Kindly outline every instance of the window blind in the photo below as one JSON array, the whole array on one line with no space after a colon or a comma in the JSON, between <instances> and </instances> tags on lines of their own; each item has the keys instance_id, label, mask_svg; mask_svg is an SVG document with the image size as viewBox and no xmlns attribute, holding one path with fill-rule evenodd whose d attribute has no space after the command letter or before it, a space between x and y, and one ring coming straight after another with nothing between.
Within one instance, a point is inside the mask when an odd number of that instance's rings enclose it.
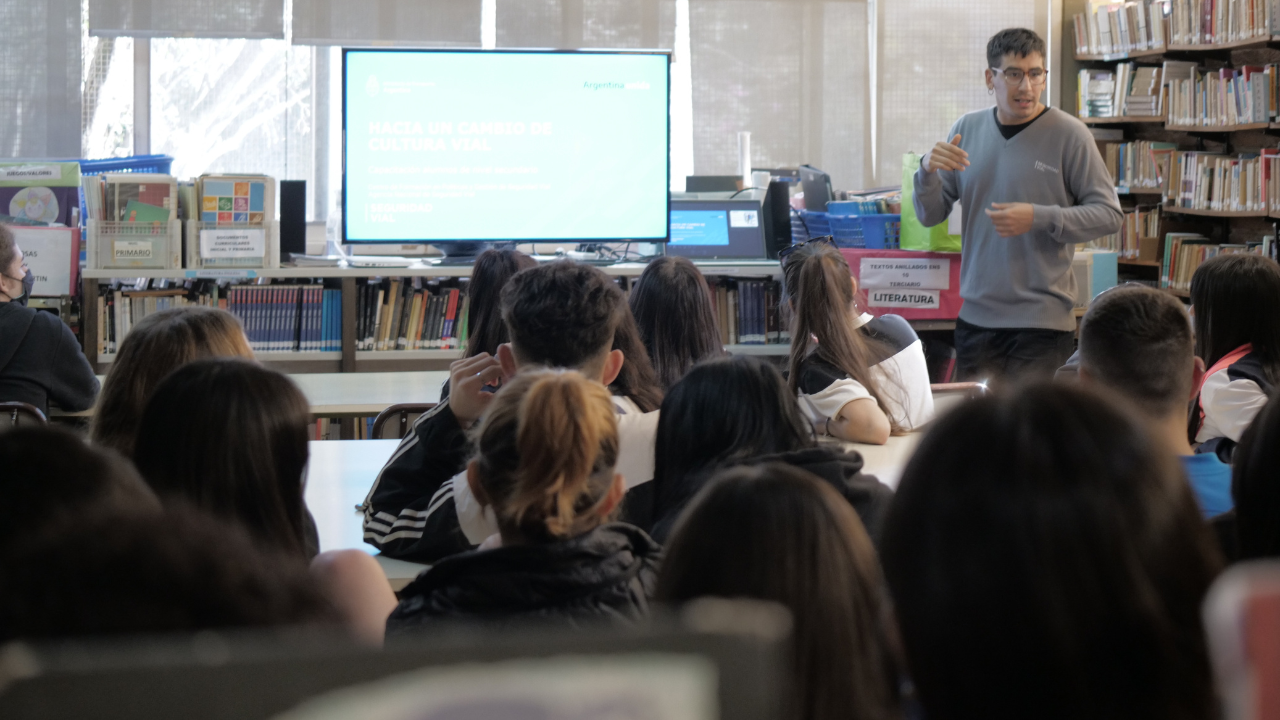
<instances>
[{"instance_id":1,"label":"window blind","mask_svg":"<svg viewBox=\"0 0 1280 720\"><path fill-rule=\"evenodd\" d=\"M480 47L481 0L338 0L293 0L293 16L292 35L294 44L321 45L380 45L405 46Z\"/></svg>"},{"instance_id":2,"label":"window blind","mask_svg":"<svg viewBox=\"0 0 1280 720\"><path fill-rule=\"evenodd\" d=\"M0 27L4 27L5 39L0 45L0 118L0 156L80 158L81 82L81 9L78 0L48 0L40 3L0 2Z\"/></svg>"},{"instance_id":3,"label":"window blind","mask_svg":"<svg viewBox=\"0 0 1280 720\"><path fill-rule=\"evenodd\" d=\"M671 48L674 42L675 0L497 0L495 12L497 48L549 48L564 49L587 48Z\"/></svg>"},{"instance_id":4,"label":"window blind","mask_svg":"<svg viewBox=\"0 0 1280 720\"><path fill-rule=\"evenodd\" d=\"M94 36L231 38L284 38L284 0L88 0L89 33Z\"/></svg>"}]
</instances>

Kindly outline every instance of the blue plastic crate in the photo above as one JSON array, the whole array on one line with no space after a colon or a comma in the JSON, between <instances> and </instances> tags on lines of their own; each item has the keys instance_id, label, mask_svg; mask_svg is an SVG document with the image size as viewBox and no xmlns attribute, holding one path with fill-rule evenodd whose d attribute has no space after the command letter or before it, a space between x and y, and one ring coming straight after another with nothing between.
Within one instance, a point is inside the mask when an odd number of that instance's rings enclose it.
<instances>
[{"instance_id":1,"label":"blue plastic crate","mask_svg":"<svg viewBox=\"0 0 1280 720\"><path fill-rule=\"evenodd\" d=\"M862 218L855 215L840 215L830 214L828 218L832 236L838 246L859 248L864 247L864 240Z\"/></svg>"},{"instance_id":2,"label":"blue plastic crate","mask_svg":"<svg viewBox=\"0 0 1280 720\"><path fill-rule=\"evenodd\" d=\"M818 237L832 234L828 213L824 212L800 210L799 213L803 223L807 230L807 234L808 238Z\"/></svg>"},{"instance_id":3,"label":"blue plastic crate","mask_svg":"<svg viewBox=\"0 0 1280 720\"><path fill-rule=\"evenodd\" d=\"M853 217L861 223L861 231L864 247L870 249L900 249L900 214L876 214Z\"/></svg>"},{"instance_id":4,"label":"blue plastic crate","mask_svg":"<svg viewBox=\"0 0 1280 720\"><path fill-rule=\"evenodd\" d=\"M169 174L174 157L166 155L145 155L120 158L92 159L80 159L81 173L85 175L96 175L110 172L133 173L148 173Z\"/></svg>"}]
</instances>

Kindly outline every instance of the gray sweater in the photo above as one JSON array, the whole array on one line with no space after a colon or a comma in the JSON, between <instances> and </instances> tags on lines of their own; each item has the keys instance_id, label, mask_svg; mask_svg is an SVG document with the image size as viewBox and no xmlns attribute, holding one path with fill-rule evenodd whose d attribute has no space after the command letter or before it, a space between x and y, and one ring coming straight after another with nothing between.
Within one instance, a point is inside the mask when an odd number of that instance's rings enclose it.
<instances>
[{"instance_id":1,"label":"gray sweater","mask_svg":"<svg viewBox=\"0 0 1280 720\"><path fill-rule=\"evenodd\" d=\"M962 116L947 134L947 140L961 133L960 148L968 153L970 165L963 171L916 172L914 179L914 209L925 227L945 222L956 199L963 207L961 294L964 303L959 317L972 324L989 328L1074 330L1075 279L1072 270L1073 246L1118 231L1124 218L1109 174L1087 126L1059 109L1051 109L1008 141L1001 135L991 107ZM983 210L995 203L1025 202L1034 205L1034 221L1030 233L1002 239Z\"/></svg>"}]
</instances>

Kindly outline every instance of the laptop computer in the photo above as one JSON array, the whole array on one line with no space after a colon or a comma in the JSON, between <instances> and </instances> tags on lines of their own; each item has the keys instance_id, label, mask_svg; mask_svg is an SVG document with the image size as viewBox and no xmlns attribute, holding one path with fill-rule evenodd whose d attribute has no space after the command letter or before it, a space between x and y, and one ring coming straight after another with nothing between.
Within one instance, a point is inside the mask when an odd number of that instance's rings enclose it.
<instances>
[{"instance_id":1,"label":"laptop computer","mask_svg":"<svg viewBox=\"0 0 1280 720\"><path fill-rule=\"evenodd\" d=\"M670 234L666 249L667 255L681 256L697 260L763 260L767 259L764 220L760 201L751 199L687 200L673 200L670 205Z\"/></svg>"}]
</instances>

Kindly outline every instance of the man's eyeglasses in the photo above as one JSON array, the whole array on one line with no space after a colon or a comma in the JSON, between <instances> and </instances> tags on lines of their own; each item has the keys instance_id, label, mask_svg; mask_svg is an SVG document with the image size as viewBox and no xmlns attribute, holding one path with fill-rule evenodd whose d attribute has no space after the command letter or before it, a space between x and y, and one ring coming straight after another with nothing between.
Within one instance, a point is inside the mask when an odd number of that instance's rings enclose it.
<instances>
[{"instance_id":1,"label":"man's eyeglasses","mask_svg":"<svg viewBox=\"0 0 1280 720\"><path fill-rule=\"evenodd\" d=\"M1003 75L1006 82L1014 86L1020 85L1025 77L1029 79L1032 85L1036 86L1044 84L1046 80L1047 74L1045 70L1039 68L1035 68L1028 71L1016 68L1003 69L995 68L991 68L993 72Z\"/></svg>"},{"instance_id":2,"label":"man's eyeglasses","mask_svg":"<svg viewBox=\"0 0 1280 720\"><path fill-rule=\"evenodd\" d=\"M783 261L790 255L800 248L812 244L823 244L836 246L833 236L829 235L815 237L803 242L793 244L781 249L778 254L779 260Z\"/></svg>"}]
</instances>

